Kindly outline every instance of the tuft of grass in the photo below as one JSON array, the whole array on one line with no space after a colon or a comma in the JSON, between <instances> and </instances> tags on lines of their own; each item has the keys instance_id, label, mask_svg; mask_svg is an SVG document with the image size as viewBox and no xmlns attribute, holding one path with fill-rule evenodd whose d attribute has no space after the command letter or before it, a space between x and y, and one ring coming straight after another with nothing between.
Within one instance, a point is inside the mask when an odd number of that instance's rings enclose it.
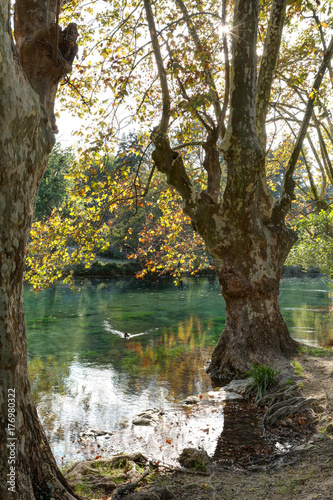
<instances>
[{"instance_id":1,"label":"tuft of grass","mask_svg":"<svg viewBox=\"0 0 333 500\"><path fill-rule=\"evenodd\" d=\"M195 461L194 464L195 469L197 470L206 471L207 469L206 470L206 465L204 460L202 460L202 462Z\"/></svg>"},{"instance_id":2,"label":"tuft of grass","mask_svg":"<svg viewBox=\"0 0 333 500\"><path fill-rule=\"evenodd\" d=\"M97 473L104 476L108 477L112 475L112 471L111 470L110 465L106 465L105 463L101 463L97 461L95 461L92 465L93 468L96 469Z\"/></svg>"},{"instance_id":3,"label":"tuft of grass","mask_svg":"<svg viewBox=\"0 0 333 500\"><path fill-rule=\"evenodd\" d=\"M294 369L294 372L296 376L303 376L303 368L301 364L298 361L294 360L290 362L291 363Z\"/></svg>"},{"instance_id":4,"label":"tuft of grass","mask_svg":"<svg viewBox=\"0 0 333 500\"><path fill-rule=\"evenodd\" d=\"M274 369L269 365L257 365L252 362L252 367L246 374L247 377L252 377L253 381L250 385L248 391L249 394L256 393L256 399L257 401L263 397L266 393L268 388L276 384L277 380L277 375L281 372L276 369Z\"/></svg>"},{"instance_id":5,"label":"tuft of grass","mask_svg":"<svg viewBox=\"0 0 333 500\"><path fill-rule=\"evenodd\" d=\"M91 497L93 495L93 491L91 487L87 484L87 480L80 483L74 488L74 489L76 493L80 496L87 496Z\"/></svg>"}]
</instances>

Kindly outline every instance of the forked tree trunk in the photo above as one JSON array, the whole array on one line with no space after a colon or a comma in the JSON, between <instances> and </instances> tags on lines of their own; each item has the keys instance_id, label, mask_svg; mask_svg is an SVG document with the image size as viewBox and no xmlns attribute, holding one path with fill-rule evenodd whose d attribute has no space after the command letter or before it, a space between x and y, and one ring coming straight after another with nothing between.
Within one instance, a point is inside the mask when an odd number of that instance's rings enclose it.
<instances>
[{"instance_id":1,"label":"forked tree trunk","mask_svg":"<svg viewBox=\"0 0 333 500\"><path fill-rule=\"evenodd\" d=\"M64 480L55 462L32 400L28 377L27 352L23 306L23 274L27 241L32 219L36 190L47 164L48 156L54 143L54 137L46 111L41 105L40 100L25 77L14 50L10 32L8 1L0 0L0 115L1 119L0 138L0 381L0 500L31 500L52 498L66 500L77 498Z\"/></svg>"},{"instance_id":2,"label":"forked tree trunk","mask_svg":"<svg viewBox=\"0 0 333 500\"><path fill-rule=\"evenodd\" d=\"M257 78L256 40L258 27L259 1L236 0L235 5L234 34L232 46L231 103L227 130L222 143L223 155L227 164L228 178L221 206L213 217L215 228L209 231L199 224L198 228L201 232L215 261L217 272L226 304L226 322L224 331L213 353L208 371L213 377L246 372L252 363L263 364L268 363L275 367L288 364L284 355L297 351L297 344L291 337L279 310L278 297L282 266L290 250L297 238L295 233L284 224L284 220L272 221L273 199L268 190L265 179L264 124L258 127L256 115ZM268 105L272 75L272 70L262 76L261 89L267 101L264 107ZM271 36L279 38L282 33L278 23L272 23L277 26L272 29ZM274 3L280 13L280 21L284 3L279 1Z\"/></svg>"},{"instance_id":3,"label":"forked tree trunk","mask_svg":"<svg viewBox=\"0 0 333 500\"><path fill-rule=\"evenodd\" d=\"M324 56L315 79L295 145L287 165L281 198L274 201L267 187L265 164L266 136L265 126L280 47L286 4L285 0L272 0L267 31L259 71L257 61L257 39L260 4L259 0L236 0L232 3L234 7L234 21L230 33L232 49L230 83L230 101L228 121L225 133L222 125L225 118L212 71L206 60L206 52L202 52L202 63L215 113L215 123L210 115L206 122L207 112L205 108L197 111L196 119L203 123L208 135L204 148L205 152L204 168L207 174L207 189L199 194L186 170L184 160L178 150L171 147L168 135L172 105L171 94L168 87L168 78L159 44L151 0L143 0L158 73L163 101L162 117L158 126L154 128L151 137L155 147L152 157L158 170L166 175L167 182L176 188L184 203L183 210L191 219L193 227L202 237L210 254L214 257L216 269L226 303L226 324L220 340L214 351L208 372L214 377L246 372L252 363L290 366L285 355L297 351L297 343L290 336L279 310L279 285L283 263L297 238L295 233L285 225L285 218L295 197L295 184L293 177L297 161L313 109L314 101L333 52L333 38ZM175 0L187 23L189 34L199 54L202 47L198 33L185 4L182 0ZM223 193L219 192L221 171L218 162L218 149L222 152L227 168L227 184ZM229 97L229 65L227 43L224 47L226 93L223 108ZM222 132L221 148L217 148L217 142Z\"/></svg>"},{"instance_id":4,"label":"forked tree trunk","mask_svg":"<svg viewBox=\"0 0 333 500\"><path fill-rule=\"evenodd\" d=\"M236 0L232 33L232 59L230 109L227 129L222 142L222 150L228 173L227 184L220 204L213 188L217 168L206 168L208 177L207 192L197 193L186 172L183 160L179 154L171 149L162 121L152 135L155 146L153 159L158 169L166 174L168 182L176 188L184 200L184 212L191 217L193 226L205 241L209 253L214 257L216 270L226 304L226 324L220 340L213 353L208 372L211 376L220 377L246 372L253 363L262 364L269 363L274 367L289 363L284 355L296 351L298 345L290 336L279 310L278 297L282 266L292 246L297 239L295 233L284 224L284 220L272 221L273 199L268 190L265 177L264 132L260 142L258 134L263 126L257 128L256 111L257 85L257 66L256 49L259 9L259 0ZM263 107L267 109L275 64L262 75L262 93L267 102ZM273 29L278 39L281 35L281 24L273 22ZM282 19L284 2L279 0L274 3ZM169 97L165 90L164 99L166 109ZM161 66L161 59L156 49L156 61ZM161 87L164 80L163 69L160 69ZM150 20L151 33L155 29ZM147 19L150 13L147 6ZM206 155L207 164L210 158Z\"/></svg>"}]
</instances>

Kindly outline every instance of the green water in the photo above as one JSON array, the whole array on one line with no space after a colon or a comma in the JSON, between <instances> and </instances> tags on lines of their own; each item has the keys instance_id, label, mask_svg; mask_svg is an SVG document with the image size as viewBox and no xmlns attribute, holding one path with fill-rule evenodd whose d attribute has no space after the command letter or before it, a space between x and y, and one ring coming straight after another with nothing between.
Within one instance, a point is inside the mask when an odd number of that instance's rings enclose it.
<instances>
[{"instance_id":1,"label":"green water","mask_svg":"<svg viewBox=\"0 0 333 500\"><path fill-rule=\"evenodd\" d=\"M117 434L117 441L104 448L108 452L125 450L130 433L131 419L146 408L157 407L165 412L172 411L188 395L205 393L211 389L210 379L205 373L204 368L223 328L225 317L224 305L217 282L207 278L185 280L184 289L178 290L171 282L163 281L158 284L140 283L136 280L122 281L97 280L81 282L79 291L74 293L66 286L57 286L36 295L25 288L25 304L29 359L33 393L40 416L58 460L71 460L78 451L77 433L86 428L101 428ZM333 338L333 329L331 311L332 293L329 279L295 279L282 280L280 299L281 309L293 337L313 345L323 345ZM127 341L124 337L125 332L131 336ZM92 456L97 451L92 447Z\"/></svg>"}]
</instances>

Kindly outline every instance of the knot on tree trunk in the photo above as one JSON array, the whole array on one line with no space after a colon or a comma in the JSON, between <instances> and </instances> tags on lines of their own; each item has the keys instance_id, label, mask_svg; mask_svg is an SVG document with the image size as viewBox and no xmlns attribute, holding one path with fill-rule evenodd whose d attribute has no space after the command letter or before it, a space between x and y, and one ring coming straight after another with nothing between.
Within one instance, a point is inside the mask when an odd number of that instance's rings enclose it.
<instances>
[{"instance_id":1,"label":"knot on tree trunk","mask_svg":"<svg viewBox=\"0 0 333 500\"><path fill-rule=\"evenodd\" d=\"M39 96L47 112L54 133L58 133L54 111L54 105L58 84L64 76L72 71L72 64L78 52L78 46L76 42L78 35L77 24L71 23L63 30L55 23L51 23L49 26L38 29L29 34L22 40L18 40L20 62L29 81L32 87Z\"/></svg>"},{"instance_id":2,"label":"knot on tree trunk","mask_svg":"<svg viewBox=\"0 0 333 500\"><path fill-rule=\"evenodd\" d=\"M156 149L152 152L152 158L159 171L166 174L168 177L171 166L178 156L178 153L173 151L170 146L169 140L166 135L154 130L151 135L151 138L154 144Z\"/></svg>"},{"instance_id":3,"label":"knot on tree trunk","mask_svg":"<svg viewBox=\"0 0 333 500\"><path fill-rule=\"evenodd\" d=\"M244 298L249 295L252 291L252 287L250 283L240 272L234 270L232 271L226 272L220 277L220 281L222 290L224 296L236 299Z\"/></svg>"},{"instance_id":4,"label":"knot on tree trunk","mask_svg":"<svg viewBox=\"0 0 333 500\"><path fill-rule=\"evenodd\" d=\"M241 299L247 297L251 294L254 299L264 300L266 298L277 297L279 293L279 282L277 279L264 276L257 280L252 282L239 271L235 270L229 270L221 275L219 279L224 297L232 299Z\"/></svg>"}]
</instances>

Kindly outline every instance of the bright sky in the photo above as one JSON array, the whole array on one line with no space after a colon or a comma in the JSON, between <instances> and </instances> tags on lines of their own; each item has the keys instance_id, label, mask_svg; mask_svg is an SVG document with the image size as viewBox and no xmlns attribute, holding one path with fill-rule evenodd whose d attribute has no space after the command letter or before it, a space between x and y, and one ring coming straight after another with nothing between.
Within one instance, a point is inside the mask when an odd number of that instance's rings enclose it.
<instances>
[{"instance_id":1,"label":"bright sky","mask_svg":"<svg viewBox=\"0 0 333 500\"><path fill-rule=\"evenodd\" d=\"M62 146L65 147L75 146L78 140L77 136L71 136L74 131L79 129L82 124L82 120L78 117L74 117L68 112L62 111L57 121L59 132L56 137L56 141L61 143Z\"/></svg>"}]
</instances>

